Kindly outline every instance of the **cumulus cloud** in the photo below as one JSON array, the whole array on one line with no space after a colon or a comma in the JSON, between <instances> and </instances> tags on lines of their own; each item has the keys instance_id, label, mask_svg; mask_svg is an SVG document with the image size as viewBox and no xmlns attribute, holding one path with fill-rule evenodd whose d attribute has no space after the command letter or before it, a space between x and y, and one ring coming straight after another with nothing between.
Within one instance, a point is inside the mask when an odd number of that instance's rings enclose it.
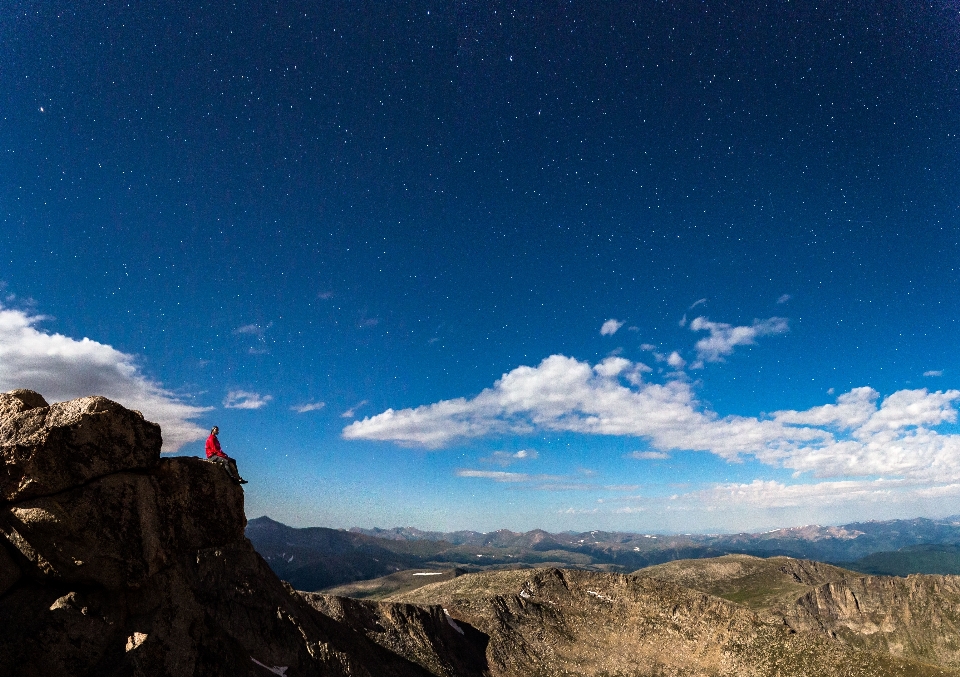
<instances>
[{"instance_id":1,"label":"cumulus cloud","mask_svg":"<svg viewBox=\"0 0 960 677\"><path fill-rule=\"evenodd\" d=\"M312 403L305 403L297 405L291 406L291 410L292 410L298 413L305 413L319 410L325 407L325 402L314 402Z\"/></svg>"},{"instance_id":2,"label":"cumulus cloud","mask_svg":"<svg viewBox=\"0 0 960 677\"><path fill-rule=\"evenodd\" d=\"M736 346L755 344L755 339L760 336L786 333L789 329L788 321L784 318L772 317L765 320L754 320L753 324L745 326L735 326L724 323L713 322L702 316L696 318L690 322L690 330L695 331L709 331L709 336L698 341L696 347L699 362L715 362L722 361L725 356L732 354Z\"/></svg>"},{"instance_id":3,"label":"cumulus cloud","mask_svg":"<svg viewBox=\"0 0 960 677\"><path fill-rule=\"evenodd\" d=\"M600 331L601 335L605 336L614 334L623 326L624 322L613 319L609 319L602 324Z\"/></svg>"},{"instance_id":4,"label":"cumulus cloud","mask_svg":"<svg viewBox=\"0 0 960 677\"><path fill-rule=\"evenodd\" d=\"M678 379L662 384L644 382L637 365L622 357L609 357L594 365L561 355L550 356L535 367L519 366L473 398L458 398L410 409L389 410L353 423L342 430L345 439L389 440L401 445L440 448L458 441L494 435L557 432L640 437L646 439L651 451L665 454L675 450L706 451L733 462L749 455L765 464L823 477L868 476L922 477L960 480L960 435L940 434L935 426L957 422L956 404L960 391L900 390L882 399L872 388L857 388L838 396L835 402L801 411L786 410L763 416L720 416L697 399L691 383Z\"/></svg>"},{"instance_id":5,"label":"cumulus cloud","mask_svg":"<svg viewBox=\"0 0 960 677\"><path fill-rule=\"evenodd\" d=\"M642 370L624 357L609 357L594 366L562 355L552 355L535 367L517 367L473 399L460 398L400 411L390 409L378 415L355 422L343 430L344 438L389 440L413 446L442 447L454 441L502 433L529 433L540 430L649 437L659 449L704 449L732 458L742 453L778 453L769 446L824 437L825 432L783 425L775 421L730 416L723 418L701 408L689 384L678 380L660 384L642 382Z\"/></svg>"},{"instance_id":6,"label":"cumulus cloud","mask_svg":"<svg viewBox=\"0 0 960 677\"><path fill-rule=\"evenodd\" d=\"M185 404L182 399L156 382L143 375L135 357L88 338L78 340L59 334L47 332L37 328L47 318L0 305L0 392L23 388L39 391L49 402L62 401L89 395L101 395L143 413L146 418L161 425L163 437L163 451L171 454L186 444L204 438L207 432L193 421L209 409Z\"/></svg>"},{"instance_id":7,"label":"cumulus cloud","mask_svg":"<svg viewBox=\"0 0 960 677\"><path fill-rule=\"evenodd\" d=\"M666 359L668 365L678 370L683 369L686 365L686 361L681 357L677 351L673 351Z\"/></svg>"},{"instance_id":8,"label":"cumulus cloud","mask_svg":"<svg viewBox=\"0 0 960 677\"><path fill-rule=\"evenodd\" d=\"M923 375L925 377L938 377L943 375L943 370L930 370L924 372Z\"/></svg>"},{"instance_id":9,"label":"cumulus cloud","mask_svg":"<svg viewBox=\"0 0 960 677\"><path fill-rule=\"evenodd\" d=\"M782 294L778 299L776 303L779 304L784 304L791 300L792 296L789 294Z\"/></svg>"},{"instance_id":10,"label":"cumulus cloud","mask_svg":"<svg viewBox=\"0 0 960 677\"><path fill-rule=\"evenodd\" d=\"M269 395L261 395L257 393L240 390L229 391L223 402L223 407L230 409L259 409L265 407L273 398Z\"/></svg>"},{"instance_id":11,"label":"cumulus cloud","mask_svg":"<svg viewBox=\"0 0 960 677\"><path fill-rule=\"evenodd\" d=\"M851 429L865 424L876 411L876 402L879 397L879 393L870 387L858 387L838 397L835 404L828 404L816 407L803 411L782 411L774 413L775 420L786 423L802 425L827 426L845 429Z\"/></svg>"}]
</instances>

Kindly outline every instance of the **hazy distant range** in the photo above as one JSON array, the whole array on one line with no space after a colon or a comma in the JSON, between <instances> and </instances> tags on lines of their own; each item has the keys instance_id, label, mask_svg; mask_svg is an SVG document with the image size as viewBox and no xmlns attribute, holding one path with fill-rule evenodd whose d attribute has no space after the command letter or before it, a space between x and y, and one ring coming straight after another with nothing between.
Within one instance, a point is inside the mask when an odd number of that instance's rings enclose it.
<instances>
[{"instance_id":1,"label":"hazy distant range","mask_svg":"<svg viewBox=\"0 0 960 677\"><path fill-rule=\"evenodd\" d=\"M906 576L911 573L960 574L960 517L862 522L830 527L813 525L758 533L711 535L664 535L598 531L553 533L537 530L521 533L505 530L483 533L473 531L429 532L409 527L339 530L320 527L292 528L264 516L249 521L246 534L277 575L300 590L314 591L356 581L372 579L411 569L442 570L456 568L471 571L493 568L548 566L627 573L646 566L682 559L696 559L731 554L746 554L764 557L782 555L837 564L862 573Z\"/></svg>"}]
</instances>

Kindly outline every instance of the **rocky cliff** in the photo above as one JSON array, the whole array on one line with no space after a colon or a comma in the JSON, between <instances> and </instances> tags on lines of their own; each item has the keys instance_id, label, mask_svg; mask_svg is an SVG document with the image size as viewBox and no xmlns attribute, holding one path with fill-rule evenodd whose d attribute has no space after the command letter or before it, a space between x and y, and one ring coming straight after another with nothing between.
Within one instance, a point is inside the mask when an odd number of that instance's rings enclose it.
<instances>
[{"instance_id":1,"label":"rocky cliff","mask_svg":"<svg viewBox=\"0 0 960 677\"><path fill-rule=\"evenodd\" d=\"M939 575L913 575L907 578L876 576L848 578L819 586L799 598L786 617L786 622L796 630L823 633L850 646L886 652L896 656L909 656L945 666L960 667L960 577Z\"/></svg>"},{"instance_id":2,"label":"rocky cliff","mask_svg":"<svg viewBox=\"0 0 960 677\"><path fill-rule=\"evenodd\" d=\"M243 492L220 467L197 458L160 458L161 432L157 425L101 396L48 405L38 393L17 390L0 396L0 675L31 677L253 675L421 676L431 674L426 668L368 639L364 633L318 611L275 576L244 536ZM442 650L453 653L470 653L474 647L452 630Z\"/></svg>"},{"instance_id":3,"label":"rocky cliff","mask_svg":"<svg viewBox=\"0 0 960 677\"><path fill-rule=\"evenodd\" d=\"M487 659L491 674L500 677L610 676L641 677L749 676L754 677L909 677L959 675L954 670L903 656L851 646L815 629L799 632L780 622L771 623L739 604L653 578L557 569L484 572L466 575L395 596L390 600L412 604L439 603L457 624L468 624L488 636Z\"/></svg>"}]
</instances>

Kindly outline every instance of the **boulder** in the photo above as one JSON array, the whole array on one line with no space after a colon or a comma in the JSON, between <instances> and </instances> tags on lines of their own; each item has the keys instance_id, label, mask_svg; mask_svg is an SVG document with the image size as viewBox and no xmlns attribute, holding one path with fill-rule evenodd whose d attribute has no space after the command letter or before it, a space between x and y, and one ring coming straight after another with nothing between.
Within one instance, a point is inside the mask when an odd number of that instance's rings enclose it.
<instances>
[{"instance_id":1,"label":"boulder","mask_svg":"<svg viewBox=\"0 0 960 677\"><path fill-rule=\"evenodd\" d=\"M242 491L219 466L196 458L174 458L161 461L152 475L123 472L96 479L84 486L49 496L25 500L0 509L0 532L31 565L30 571L35 578L56 580L68 584L99 585L112 590L141 586L143 581L174 561L177 555L242 540L245 522Z\"/></svg>"},{"instance_id":2,"label":"boulder","mask_svg":"<svg viewBox=\"0 0 960 677\"><path fill-rule=\"evenodd\" d=\"M19 390L0 395L0 502L12 502L40 496L49 496L86 483L99 477L125 470L143 470L151 468L158 463L162 441L159 425L144 420L143 415L102 397L88 397L47 406L40 394Z\"/></svg>"},{"instance_id":3,"label":"boulder","mask_svg":"<svg viewBox=\"0 0 960 677\"><path fill-rule=\"evenodd\" d=\"M45 399L40 394L33 391L22 389L18 389L5 393L0 393L0 421L4 421L14 415L31 409L44 408L49 406Z\"/></svg>"}]
</instances>

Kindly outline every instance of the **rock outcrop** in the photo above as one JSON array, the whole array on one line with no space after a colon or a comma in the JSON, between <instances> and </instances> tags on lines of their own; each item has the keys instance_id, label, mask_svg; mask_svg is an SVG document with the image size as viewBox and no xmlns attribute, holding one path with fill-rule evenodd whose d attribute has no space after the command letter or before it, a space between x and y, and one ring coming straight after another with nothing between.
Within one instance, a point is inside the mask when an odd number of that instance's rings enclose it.
<instances>
[{"instance_id":1,"label":"rock outcrop","mask_svg":"<svg viewBox=\"0 0 960 677\"><path fill-rule=\"evenodd\" d=\"M457 622L441 606L374 602L314 593L300 593L312 607L362 633L378 644L426 668L437 677L489 677L486 654L489 637L465 622Z\"/></svg>"},{"instance_id":2,"label":"rock outcrop","mask_svg":"<svg viewBox=\"0 0 960 677\"><path fill-rule=\"evenodd\" d=\"M742 676L761 677L909 677L958 676L958 671L905 657L853 647L817 631L797 632L781 622L771 623L739 604L653 578L559 569L539 569L511 571L489 571L465 575L388 598L392 601L416 605L440 604L456 623L473 626L488 637L487 657L490 673L496 677L553 677L557 675L647 677Z\"/></svg>"},{"instance_id":3,"label":"rock outcrop","mask_svg":"<svg viewBox=\"0 0 960 677\"><path fill-rule=\"evenodd\" d=\"M320 612L277 578L244 537L243 492L220 467L197 458L160 458L161 431L140 414L99 396L49 405L36 392L15 391L0 395L0 629L0 675L35 677L247 675L426 676L429 670L367 638L364 633ZM444 650L458 652L458 634Z\"/></svg>"},{"instance_id":4,"label":"rock outcrop","mask_svg":"<svg viewBox=\"0 0 960 677\"><path fill-rule=\"evenodd\" d=\"M906 656L960 669L960 576L928 575L912 575L907 578L872 576L845 579L820 586L800 597L785 618L787 624L800 631L821 632L849 646L887 652L896 656Z\"/></svg>"}]
</instances>

